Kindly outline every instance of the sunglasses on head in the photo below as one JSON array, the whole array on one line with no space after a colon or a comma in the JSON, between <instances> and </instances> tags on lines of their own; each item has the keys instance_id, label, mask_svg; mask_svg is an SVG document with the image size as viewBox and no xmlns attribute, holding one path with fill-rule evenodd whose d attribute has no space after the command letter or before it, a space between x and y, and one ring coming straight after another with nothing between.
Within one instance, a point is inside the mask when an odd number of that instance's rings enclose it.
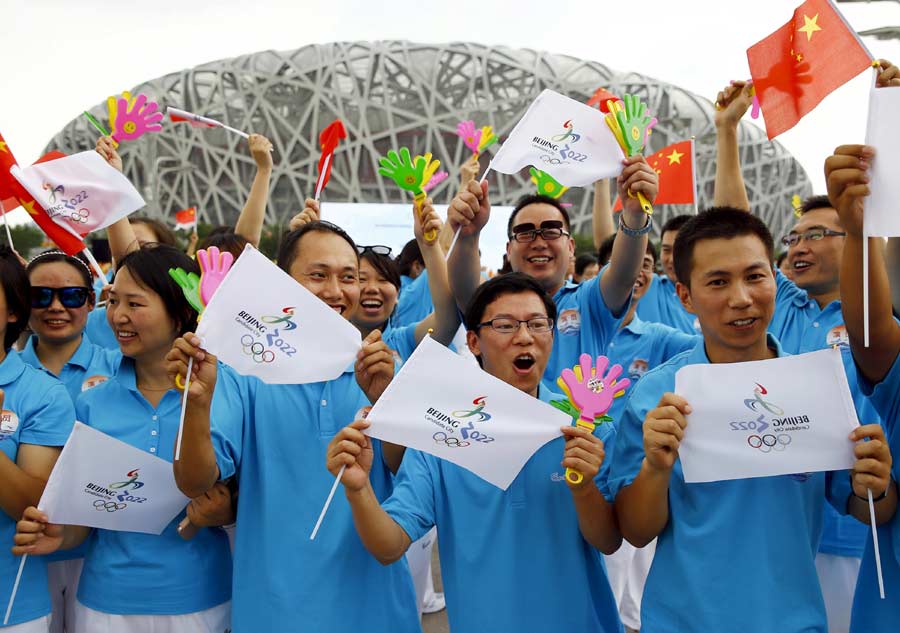
<instances>
[{"instance_id":1,"label":"sunglasses on head","mask_svg":"<svg viewBox=\"0 0 900 633\"><path fill-rule=\"evenodd\" d=\"M79 308L85 305L89 295L89 289L84 287L73 287L53 288L47 287L31 286L31 304L32 308L47 308L52 304L54 295L58 296L61 304L67 308Z\"/></svg>"},{"instance_id":2,"label":"sunglasses on head","mask_svg":"<svg viewBox=\"0 0 900 633\"><path fill-rule=\"evenodd\" d=\"M372 252L378 255L386 256L390 256L392 252L392 248L384 245L357 245L357 249L360 256L368 252Z\"/></svg>"}]
</instances>

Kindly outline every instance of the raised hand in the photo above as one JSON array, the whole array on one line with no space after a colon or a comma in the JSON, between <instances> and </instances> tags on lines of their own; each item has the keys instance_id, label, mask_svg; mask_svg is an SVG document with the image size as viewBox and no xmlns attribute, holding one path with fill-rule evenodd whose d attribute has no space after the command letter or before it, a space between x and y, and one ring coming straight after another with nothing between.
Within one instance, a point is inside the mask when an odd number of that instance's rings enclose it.
<instances>
[{"instance_id":1,"label":"raised hand","mask_svg":"<svg viewBox=\"0 0 900 633\"><path fill-rule=\"evenodd\" d=\"M609 360L604 356L598 356L596 368L593 367L591 356L583 353L580 357L580 377L571 369L564 369L561 378L574 405L581 411L580 420L593 425L595 418L606 414L610 407L616 394L623 392L631 384L628 378L617 381L622 372L622 366L617 364L612 366L606 376L601 376L609 365Z\"/></svg>"},{"instance_id":2,"label":"raised hand","mask_svg":"<svg viewBox=\"0 0 900 633\"><path fill-rule=\"evenodd\" d=\"M112 118L113 114L111 110L112 139L118 142L135 140L147 132L157 132L162 130L161 122L163 118L162 112L158 111L158 104L154 102L148 102L146 94L140 94L130 103L126 96L120 97L117 101L117 105L114 122Z\"/></svg>"},{"instance_id":3,"label":"raised hand","mask_svg":"<svg viewBox=\"0 0 900 633\"><path fill-rule=\"evenodd\" d=\"M319 202L311 198L305 199L305 208L291 219L289 225L289 230L293 231L303 226L308 223L320 220L320 207Z\"/></svg>"},{"instance_id":4,"label":"raised hand","mask_svg":"<svg viewBox=\"0 0 900 633\"><path fill-rule=\"evenodd\" d=\"M552 198L557 199L563 195L569 188L562 185L551 176L545 172L532 167L530 169L531 180L536 186L538 194L548 196Z\"/></svg>"},{"instance_id":5,"label":"raised hand","mask_svg":"<svg viewBox=\"0 0 900 633\"><path fill-rule=\"evenodd\" d=\"M121 158L116 149L116 144L111 137L99 137L97 141L95 149L108 164L119 171L123 171L123 163Z\"/></svg>"},{"instance_id":6,"label":"raised hand","mask_svg":"<svg viewBox=\"0 0 900 633\"><path fill-rule=\"evenodd\" d=\"M380 159L381 168L377 171L383 176L392 179L401 189L417 193L425 180L424 176L427 163L425 157L418 156L413 164L409 149L402 147L399 154L393 150L389 151L387 156Z\"/></svg>"},{"instance_id":7,"label":"raised hand","mask_svg":"<svg viewBox=\"0 0 900 633\"><path fill-rule=\"evenodd\" d=\"M202 349L200 339L193 333L189 332L174 341L173 346L166 356L166 373L179 390L183 387L189 361L193 359L188 392L190 404L199 404L210 405L217 380L217 358Z\"/></svg>"},{"instance_id":8,"label":"raised hand","mask_svg":"<svg viewBox=\"0 0 900 633\"><path fill-rule=\"evenodd\" d=\"M616 111L615 116L621 130L625 145L622 147L627 157L640 153L643 149L647 133L647 129L650 124L652 117L647 113L645 104L637 96L626 94L624 98L624 108Z\"/></svg>"},{"instance_id":9,"label":"raised hand","mask_svg":"<svg viewBox=\"0 0 900 633\"><path fill-rule=\"evenodd\" d=\"M382 338L380 330L375 329L363 341L355 366L355 371L357 382L372 404L378 400L393 378L394 372L394 356Z\"/></svg>"},{"instance_id":10,"label":"raised hand","mask_svg":"<svg viewBox=\"0 0 900 633\"><path fill-rule=\"evenodd\" d=\"M347 490L358 491L364 488L368 483L374 455L370 438L362 432L371 424L363 418L355 421L337 433L329 444L326 453L326 466L333 475L337 475L341 467L345 467L341 482Z\"/></svg>"},{"instance_id":11,"label":"raised hand","mask_svg":"<svg viewBox=\"0 0 900 633\"><path fill-rule=\"evenodd\" d=\"M742 81L731 81L729 85L718 93L715 104L716 111L715 116L715 123L718 128L735 128L741 119L753 103L755 92L752 82Z\"/></svg>"},{"instance_id":12,"label":"raised hand","mask_svg":"<svg viewBox=\"0 0 900 633\"><path fill-rule=\"evenodd\" d=\"M229 252L220 252L217 247L212 246L208 249L204 249L197 252L197 259L202 272L199 289L200 298L204 305L208 305L214 293L221 284L234 261L234 256Z\"/></svg>"},{"instance_id":13,"label":"raised hand","mask_svg":"<svg viewBox=\"0 0 900 633\"><path fill-rule=\"evenodd\" d=\"M416 208L414 214L414 234L421 247L428 248L437 244L436 239L429 240L428 236L436 236L440 231L443 225L440 217L433 207L433 201L428 197L420 207Z\"/></svg>"},{"instance_id":14,"label":"raised hand","mask_svg":"<svg viewBox=\"0 0 900 633\"><path fill-rule=\"evenodd\" d=\"M825 173L828 196L833 208L837 210L844 230L850 235L861 236L863 229L863 215L864 199L870 192L868 171L875 156L874 148L863 145L842 145L836 149L834 154L825 160Z\"/></svg>"},{"instance_id":15,"label":"raised hand","mask_svg":"<svg viewBox=\"0 0 900 633\"><path fill-rule=\"evenodd\" d=\"M472 180L452 199L447 211L447 220L454 231L461 230L461 236L470 236L479 234L488 221L490 214L490 203L487 191L488 187L487 182L481 183Z\"/></svg>"},{"instance_id":16,"label":"raised hand","mask_svg":"<svg viewBox=\"0 0 900 633\"><path fill-rule=\"evenodd\" d=\"M248 144L250 152L258 169L271 170L273 166L272 150L273 146L269 139L264 136L257 134L251 134L248 140Z\"/></svg>"},{"instance_id":17,"label":"raised hand","mask_svg":"<svg viewBox=\"0 0 900 633\"><path fill-rule=\"evenodd\" d=\"M460 122L457 126L457 134L463 141L466 146L476 155L479 151L479 146L482 135L482 130L475 127L474 121L470 120Z\"/></svg>"},{"instance_id":18,"label":"raised hand","mask_svg":"<svg viewBox=\"0 0 900 633\"><path fill-rule=\"evenodd\" d=\"M180 268L173 268L168 271L173 280L181 287L184 296L189 303L198 313L202 313L205 307L200 295L200 277L194 273L188 273Z\"/></svg>"}]
</instances>

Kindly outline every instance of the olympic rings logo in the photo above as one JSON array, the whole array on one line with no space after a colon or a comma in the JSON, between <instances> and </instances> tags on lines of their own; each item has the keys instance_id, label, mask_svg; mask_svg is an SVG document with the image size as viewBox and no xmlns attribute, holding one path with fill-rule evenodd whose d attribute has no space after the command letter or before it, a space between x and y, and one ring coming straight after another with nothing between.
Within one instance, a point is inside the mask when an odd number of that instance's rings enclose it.
<instances>
[{"instance_id":1,"label":"olympic rings logo","mask_svg":"<svg viewBox=\"0 0 900 633\"><path fill-rule=\"evenodd\" d=\"M443 432L439 431L433 434L434 441L439 444L443 443L447 446L453 448L464 448L471 444L467 441L461 441L457 438L450 436Z\"/></svg>"},{"instance_id":2,"label":"olympic rings logo","mask_svg":"<svg viewBox=\"0 0 900 633\"><path fill-rule=\"evenodd\" d=\"M99 499L94 501L93 505L97 511L102 511L104 510L110 513L120 510L125 509L128 505L125 503L118 503L110 501L106 501Z\"/></svg>"},{"instance_id":3,"label":"olympic rings logo","mask_svg":"<svg viewBox=\"0 0 900 633\"><path fill-rule=\"evenodd\" d=\"M85 224L88 222L90 214L89 210L85 208L81 208L76 211L72 211L69 216L69 219L75 222Z\"/></svg>"},{"instance_id":4,"label":"olympic rings logo","mask_svg":"<svg viewBox=\"0 0 900 633\"><path fill-rule=\"evenodd\" d=\"M241 341L244 353L251 356L255 363L270 363L274 361L275 355L273 351L267 350L261 342L255 341L251 335L246 334L241 337Z\"/></svg>"},{"instance_id":5,"label":"olympic rings logo","mask_svg":"<svg viewBox=\"0 0 900 633\"><path fill-rule=\"evenodd\" d=\"M764 453L768 453L774 450L780 452L785 450L787 446L791 443L792 439L790 435L785 433L775 435L771 434L757 435L750 435L747 439L748 445L752 448L759 450Z\"/></svg>"},{"instance_id":6,"label":"olympic rings logo","mask_svg":"<svg viewBox=\"0 0 900 633\"><path fill-rule=\"evenodd\" d=\"M546 154L542 154L540 159L544 162L552 165L556 165L567 164L567 162L559 158Z\"/></svg>"}]
</instances>

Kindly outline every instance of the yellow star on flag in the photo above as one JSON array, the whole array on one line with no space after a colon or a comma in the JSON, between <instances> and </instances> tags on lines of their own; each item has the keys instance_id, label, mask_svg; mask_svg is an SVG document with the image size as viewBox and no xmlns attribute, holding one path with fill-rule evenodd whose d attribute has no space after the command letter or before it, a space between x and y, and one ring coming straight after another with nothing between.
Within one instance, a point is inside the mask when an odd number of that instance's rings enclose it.
<instances>
[{"instance_id":1,"label":"yellow star on flag","mask_svg":"<svg viewBox=\"0 0 900 633\"><path fill-rule=\"evenodd\" d=\"M674 163L680 164L680 160L684 153L680 153L675 149L673 149L672 153L666 156L669 161L669 165L676 164Z\"/></svg>"},{"instance_id":2,"label":"yellow star on flag","mask_svg":"<svg viewBox=\"0 0 900 633\"><path fill-rule=\"evenodd\" d=\"M811 19L804 14L804 26L797 30L807 35L807 41L811 40L814 33L823 29L816 23L820 14L817 14Z\"/></svg>"},{"instance_id":3,"label":"yellow star on flag","mask_svg":"<svg viewBox=\"0 0 900 633\"><path fill-rule=\"evenodd\" d=\"M35 216L37 215L37 211L34 208L35 202L33 201L26 202L20 199L19 201L21 205L30 215Z\"/></svg>"},{"instance_id":4,"label":"yellow star on flag","mask_svg":"<svg viewBox=\"0 0 900 633\"><path fill-rule=\"evenodd\" d=\"M1 140L0 141L0 151L2 151L6 153L8 153L7 147L7 143Z\"/></svg>"}]
</instances>

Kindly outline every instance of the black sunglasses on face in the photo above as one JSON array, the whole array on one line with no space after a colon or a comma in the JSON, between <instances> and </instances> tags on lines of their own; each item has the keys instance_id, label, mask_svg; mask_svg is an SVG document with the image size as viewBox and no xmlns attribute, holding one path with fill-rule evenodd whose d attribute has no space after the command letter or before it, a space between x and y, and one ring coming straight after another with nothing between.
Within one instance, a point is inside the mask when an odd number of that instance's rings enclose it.
<instances>
[{"instance_id":1,"label":"black sunglasses on face","mask_svg":"<svg viewBox=\"0 0 900 633\"><path fill-rule=\"evenodd\" d=\"M79 308L85 305L89 295L89 289L84 287L73 287L53 288L47 287L31 286L31 304L32 308L47 308L52 304L54 295L58 296L61 304L66 308Z\"/></svg>"},{"instance_id":2,"label":"black sunglasses on face","mask_svg":"<svg viewBox=\"0 0 900 633\"><path fill-rule=\"evenodd\" d=\"M384 245L357 245L357 249L360 256L368 252L372 252L378 255L386 256L390 256L392 252L392 248Z\"/></svg>"}]
</instances>

